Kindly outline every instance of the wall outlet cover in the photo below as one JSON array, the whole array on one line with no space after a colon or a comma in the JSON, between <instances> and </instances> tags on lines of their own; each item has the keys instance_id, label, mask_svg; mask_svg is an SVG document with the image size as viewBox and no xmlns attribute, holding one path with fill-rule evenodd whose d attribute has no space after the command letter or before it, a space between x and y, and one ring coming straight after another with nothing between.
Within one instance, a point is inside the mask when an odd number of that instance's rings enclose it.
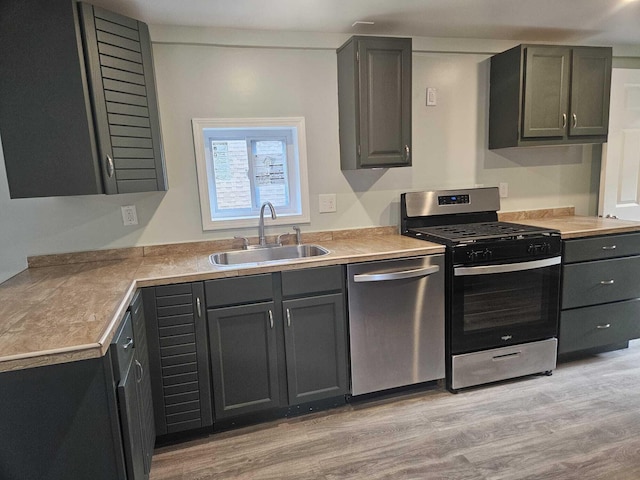
<instances>
[{"instance_id":1,"label":"wall outlet cover","mask_svg":"<svg viewBox=\"0 0 640 480\"><path fill-rule=\"evenodd\" d=\"M124 226L136 225L138 224L137 211L135 205L129 205L127 206L122 206L121 208L123 223Z\"/></svg>"},{"instance_id":2,"label":"wall outlet cover","mask_svg":"<svg viewBox=\"0 0 640 480\"><path fill-rule=\"evenodd\" d=\"M319 213L331 213L337 211L337 203L336 194L319 194Z\"/></svg>"}]
</instances>

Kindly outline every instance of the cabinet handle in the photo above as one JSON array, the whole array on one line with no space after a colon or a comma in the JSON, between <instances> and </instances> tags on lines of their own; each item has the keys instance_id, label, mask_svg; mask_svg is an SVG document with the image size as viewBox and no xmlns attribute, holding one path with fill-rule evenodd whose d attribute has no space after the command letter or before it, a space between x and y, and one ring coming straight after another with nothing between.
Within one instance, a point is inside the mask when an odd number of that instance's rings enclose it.
<instances>
[{"instance_id":1,"label":"cabinet handle","mask_svg":"<svg viewBox=\"0 0 640 480\"><path fill-rule=\"evenodd\" d=\"M610 280L606 280L600 281L600 284L605 285L610 285L614 284L614 280L612 279Z\"/></svg>"},{"instance_id":2,"label":"cabinet handle","mask_svg":"<svg viewBox=\"0 0 640 480\"><path fill-rule=\"evenodd\" d=\"M114 164L114 162L111 156L109 155L107 155L107 174L109 178L113 177L115 169Z\"/></svg>"},{"instance_id":3,"label":"cabinet handle","mask_svg":"<svg viewBox=\"0 0 640 480\"><path fill-rule=\"evenodd\" d=\"M286 310L287 324L287 326L290 327L291 325L291 317L290 310L288 307Z\"/></svg>"},{"instance_id":4,"label":"cabinet handle","mask_svg":"<svg viewBox=\"0 0 640 480\"><path fill-rule=\"evenodd\" d=\"M602 246L602 250L612 250L616 249L616 245L613 245L609 246Z\"/></svg>"},{"instance_id":5,"label":"cabinet handle","mask_svg":"<svg viewBox=\"0 0 640 480\"><path fill-rule=\"evenodd\" d=\"M202 317L201 302L199 297L197 297L196 300L196 304L197 314L200 319Z\"/></svg>"},{"instance_id":6,"label":"cabinet handle","mask_svg":"<svg viewBox=\"0 0 640 480\"><path fill-rule=\"evenodd\" d=\"M139 361L135 359L137 377L136 380L137 383L140 383L144 375L144 372L143 367Z\"/></svg>"},{"instance_id":7,"label":"cabinet handle","mask_svg":"<svg viewBox=\"0 0 640 480\"><path fill-rule=\"evenodd\" d=\"M573 128L576 128L577 126L577 116L575 113L572 115L573 121Z\"/></svg>"},{"instance_id":8,"label":"cabinet handle","mask_svg":"<svg viewBox=\"0 0 640 480\"><path fill-rule=\"evenodd\" d=\"M271 310L269 310L268 313L270 325L270 328L273 329L274 327L273 314Z\"/></svg>"},{"instance_id":9,"label":"cabinet handle","mask_svg":"<svg viewBox=\"0 0 640 480\"><path fill-rule=\"evenodd\" d=\"M605 329L610 328L611 324L605 324L603 325L597 325L596 328L599 329Z\"/></svg>"},{"instance_id":10,"label":"cabinet handle","mask_svg":"<svg viewBox=\"0 0 640 480\"><path fill-rule=\"evenodd\" d=\"M404 148L405 159L408 160L409 160L410 156L410 147L407 145L405 145Z\"/></svg>"},{"instance_id":11,"label":"cabinet handle","mask_svg":"<svg viewBox=\"0 0 640 480\"><path fill-rule=\"evenodd\" d=\"M123 344L123 349L126 350L130 347L132 347L134 342L132 337L127 337L127 340L125 344Z\"/></svg>"},{"instance_id":12,"label":"cabinet handle","mask_svg":"<svg viewBox=\"0 0 640 480\"><path fill-rule=\"evenodd\" d=\"M562 127L563 129L566 128L567 119L567 115L568 114L564 113L562 115Z\"/></svg>"}]
</instances>

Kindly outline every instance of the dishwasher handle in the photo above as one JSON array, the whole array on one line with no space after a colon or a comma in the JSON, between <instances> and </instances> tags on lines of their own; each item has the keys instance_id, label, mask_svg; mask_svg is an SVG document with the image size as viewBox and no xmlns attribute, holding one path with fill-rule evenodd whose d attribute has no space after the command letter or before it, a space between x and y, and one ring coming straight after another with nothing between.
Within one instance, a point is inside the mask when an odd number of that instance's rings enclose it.
<instances>
[{"instance_id":1,"label":"dishwasher handle","mask_svg":"<svg viewBox=\"0 0 640 480\"><path fill-rule=\"evenodd\" d=\"M375 282L384 281L405 279L422 277L434 274L439 272L440 268L438 265L424 267L416 269L381 273L365 274L355 274L352 280L357 283L366 282Z\"/></svg>"}]
</instances>

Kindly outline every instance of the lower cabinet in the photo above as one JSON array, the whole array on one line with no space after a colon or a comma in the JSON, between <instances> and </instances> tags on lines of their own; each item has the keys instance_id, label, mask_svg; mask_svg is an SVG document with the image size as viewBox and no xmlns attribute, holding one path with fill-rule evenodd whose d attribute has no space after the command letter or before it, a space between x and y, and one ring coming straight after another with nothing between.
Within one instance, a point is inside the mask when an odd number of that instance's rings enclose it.
<instances>
[{"instance_id":1,"label":"lower cabinet","mask_svg":"<svg viewBox=\"0 0 640 480\"><path fill-rule=\"evenodd\" d=\"M610 350L627 346L629 339L640 338L640 233L611 235L564 241L562 292L558 353L563 354L581 352Z\"/></svg>"},{"instance_id":2,"label":"lower cabinet","mask_svg":"<svg viewBox=\"0 0 640 480\"><path fill-rule=\"evenodd\" d=\"M142 292L144 305L150 362L149 366L155 423L155 431L158 436L208 427L213 425L209 363L204 305L204 295L202 282L179 284L145 288Z\"/></svg>"},{"instance_id":3,"label":"lower cabinet","mask_svg":"<svg viewBox=\"0 0 640 480\"><path fill-rule=\"evenodd\" d=\"M208 317L215 413L216 419L221 419L280 406L277 349L273 301L209 310Z\"/></svg>"},{"instance_id":4,"label":"lower cabinet","mask_svg":"<svg viewBox=\"0 0 640 480\"><path fill-rule=\"evenodd\" d=\"M282 301L285 318L284 332L286 356L288 399L290 406L345 394L348 390L348 382L346 356L346 326L344 310L344 298L342 293Z\"/></svg>"},{"instance_id":5,"label":"lower cabinet","mask_svg":"<svg viewBox=\"0 0 640 480\"><path fill-rule=\"evenodd\" d=\"M101 357L0 373L0 479L45 480L89 479L96 480L139 480L148 478L155 439L152 404L144 326L144 314L139 296L136 296L120 325L105 356Z\"/></svg>"},{"instance_id":6,"label":"lower cabinet","mask_svg":"<svg viewBox=\"0 0 640 480\"><path fill-rule=\"evenodd\" d=\"M215 419L222 419L341 396L348 393L346 322L344 300L344 273L341 266L331 266L304 270L209 281L205 283L215 411ZM231 301L238 305L227 305Z\"/></svg>"}]
</instances>

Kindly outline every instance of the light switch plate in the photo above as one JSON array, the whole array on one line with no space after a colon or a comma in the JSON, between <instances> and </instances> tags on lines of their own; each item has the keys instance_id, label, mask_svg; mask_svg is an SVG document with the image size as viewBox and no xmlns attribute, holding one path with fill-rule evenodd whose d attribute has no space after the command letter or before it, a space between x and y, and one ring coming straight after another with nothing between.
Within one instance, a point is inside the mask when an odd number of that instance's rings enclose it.
<instances>
[{"instance_id":1,"label":"light switch plate","mask_svg":"<svg viewBox=\"0 0 640 480\"><path fill-rule=\"evenodd\" d=\"M499 183L499 194L500 198L507 198L508 196L508 183L504 182L503 183Z\"/></svg>"},{"instance_id":2,"label":"light switch plate","mask_svg":"<svg viewBox=\"0 0 640 480\"><path fill-rule=\"evenodd\" d=\"M427 87L426 105L429 106L436 106L437 104L437 92L436 88L429 87L428 89Z\"/></svg>"}]
</instances>

